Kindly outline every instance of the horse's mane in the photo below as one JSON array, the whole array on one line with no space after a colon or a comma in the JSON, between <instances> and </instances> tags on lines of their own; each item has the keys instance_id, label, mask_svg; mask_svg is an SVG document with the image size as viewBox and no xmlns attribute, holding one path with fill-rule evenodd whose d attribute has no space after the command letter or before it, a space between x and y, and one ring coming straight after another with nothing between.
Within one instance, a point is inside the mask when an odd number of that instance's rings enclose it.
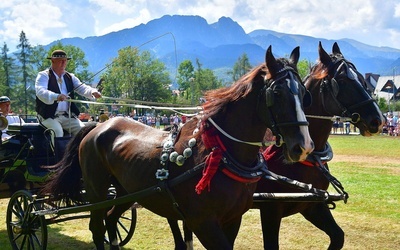
<instances>
[{"instance_id":1,"label":"horse's mane","mask_svg":"<svg viewBox=\"0 0 400 250\"><path fill-rule=\"evenodd\" d=\"M207 91L204 96L207 101L203 105L203 109L205 112L204 116L204 120L214 115L224 109L228 103L236 101L241 98L247 96L252 90L253 84L252 84L256 77L264 76L268 74L267 68L264 63L254 68L244 75L238 80L231 85L226 87Z\"/></svg>"},{"instance_id":2,"label":"horse's mane","mask_svg":"<svg viewBox=\"0 0 400 250\"><path fill-rule=\"evenodd\" d=\"M327 66L326 66L320 61L318 61L318 63L312 67L310 72L309 76L315 79L320 80L324 78L329 75L329 70ZM339 60L345 60L342 55L338 54L330 54L330 56L332 60L333 63Z\"/></svg>"}]
</instances>

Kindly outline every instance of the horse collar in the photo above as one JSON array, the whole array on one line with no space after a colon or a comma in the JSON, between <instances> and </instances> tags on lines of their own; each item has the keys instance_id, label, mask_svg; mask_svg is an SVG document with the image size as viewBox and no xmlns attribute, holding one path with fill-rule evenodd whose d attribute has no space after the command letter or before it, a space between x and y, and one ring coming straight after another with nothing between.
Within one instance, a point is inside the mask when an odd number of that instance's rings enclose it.
<instances>
[{"instance_id":1,"label":"horse collar","mask_svg":"<svg viewBox=\"0 0 400 250\"><path fill-rule=\"evenodd\" d=\"M333 159L333 152L331 147L329 143L328 142L325 144L325 148L321 151L315 151L315 150L310 154L308 155L306 160L300 163L304 164L302 165L311 166L318 166L318 163L321 162L324 164Z\"/></svg>"},{"instance_id":2,"label":"horse collar","mask_svg":"<svg viewBox=\"0 0 400 250\"><path fill-rule=\"evenodd\" d=\"M260 152L258 155L256 164L252 167L248 167L236 161L228 152L223 153L224 157L222 159L224 163L224 167L221 171L233 179L237 180L244 183L250 183L257 182L265 174L267 167L266 163L262 154Z\"/></svg>"}]
</instances>

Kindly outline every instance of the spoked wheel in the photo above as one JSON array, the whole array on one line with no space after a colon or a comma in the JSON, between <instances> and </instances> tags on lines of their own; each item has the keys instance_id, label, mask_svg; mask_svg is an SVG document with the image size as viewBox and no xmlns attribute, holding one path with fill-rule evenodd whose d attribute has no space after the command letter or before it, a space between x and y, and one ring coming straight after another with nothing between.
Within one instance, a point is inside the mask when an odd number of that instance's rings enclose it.
<instances>
[{"instance_id":1,"label":"spoked wheel","mask_svg":"<svg viewBox=\"0 0 400 250\"><path fill-rule=\"evenodd\" d=\"M47 227L45 217L32 214L35 208L32 196L27 190L19 190L11 196L8 206L6 218L7 230L10 242L13 249L39 249L44 250L47 246Z\"/></svg>"},{"instance_id":2,"label":"spoked wheel","mask_svg":"<svg viewBox=\"0 0 400 250\"><path fill-rule=\"evenodd\" d=\"M120 217L117 223L117 234L119 245L119 246L123 246L127 244L131 239L133 236L135 230L136 224L137 213L136 208L132 207L131 208L124 212ZM106 236L105 241L108 245L110 243L107 237Z\"/></svg>"},{"instance_id":3,"label":"spoked wheel","mask_svg":"<svg viewBox=\"0 0 400 250\"><path fill-rule=\"evenodd\" d=\"M135 230L136 224L137 212L135 208L130 208L130 209L125 212L125 213L121 215L120 219L118 220L117 229L117 234L119 241L119 246L123 246L127 244L133 236Z\"/></svg>"}]
</instances>

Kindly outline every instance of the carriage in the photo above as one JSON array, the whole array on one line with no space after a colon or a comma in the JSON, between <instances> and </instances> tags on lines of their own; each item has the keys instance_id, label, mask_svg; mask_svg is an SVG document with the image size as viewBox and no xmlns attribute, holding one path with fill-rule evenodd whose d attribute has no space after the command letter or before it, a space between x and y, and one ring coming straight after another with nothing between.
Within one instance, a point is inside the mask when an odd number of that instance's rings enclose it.
<instances>
[{"instance_id":1,"label":"carriage","mask_svg":"<svg viewBox=\"0 0 400 250\"><path fill-rule=\"evenodd\" d=\"M7 212L7 229L13 249L32 248L46 248L47 240L47 232L46 225L80 217L80 213L90 211L91 229L97 249L104 249L104 230L109 230L109 243L119 242L117 246L110 243L112 250L127 243L133 234L136 221L136 210L131 207L137 201L153 212L173 220L184 219L205 247L211 249L231 249L238 231L242 214L254 204L262 204L273 201L314 201L318 203L339 200L347 200L347 195L338 181L334 182L340 194L332 195L323 190L274 173L265 168L264 162L258 153L261 146L265 146L264 135L268 126L277 138L275 143L283 148L281 155L293 162L305 160L304 155L310 154L309 147L311 141L304 132L304 127L309 124L302 117L300 110L288 104L304 103L307 95L302 86L297 83L298 77L292 66L277 63L269 48L267 51L266 62L270 76L266 76L265 71L258 69L245 76L242 82L222 92L212 92L208 99L214 101L205 106L206 111L212 110L208 116L194 117L179 131L164 132L151 130L143 125L121 118L112 119L99 126L88 126L73 141L60 162L65 161L56 172L61 180L72 171L66 162L76 161L79 149L82 171L76 180L66 188L75 187L75 190L62 190L69 195L64 199L57 199L57 194L37 195L25 190L16 191L11 197ZM261 176L300 188L305 193L287 193L283 194L255 192L257 183ZM131 186L131 181L118 174L129 170L132 175L143 174L140 167L128 169L128 165L138 162L148 164L154 172L148 173L146 178L140 175L134 180L139 186ZM112 181L107 179L109 174L106 170L99 168L107 159L114 159L118 168L114 169ZM224 166L221 172L205 166L214 160L222 161ZM51 165L59 160L55 155L43 157L44 165ZM84 187L89 184L107 192L96 198L95 191ZM116 213L113 218L105 218L104 214L112 207L118 208ZM290 62L296 64L298 59L298 51L293 50ZM140 140L139 145L131 142L129 150L126 146L126 138ZM174 153L183 159L174 158L168 169L165 165ZM258 142L236 139L244 136L262 141ZM224 183L213 187L210 193L210 177L214 183ZM239 122L241 115L251 116L249 120ZM150 181L146 180L156 172L156 180ZM98 175L94 179L90 174L95 168ZM201 144L191 146L191 138ZM159 138L174 138L172 143ZM200 187L190 192L187 187ZM66 218L60 215L79 214ZM224 136L209 139L219 133ZM190 155L183 152L190 147ZM79 192L79 198L75 198L74 192ZM33 140L25 139L29 146ZM209 237L209 232L213 232L214 238ZM84 184L80 179L83 173ZM253 167L254 158L258 159ZM132 131L138 134L132 137ZM27 138L33 138L31 133ZM221 195L227 199L221 200ZM367 100L368 105L373 101ZM218 211L211 208L218 207ZM380 123L374 122L377 127ZM106 140L111 146L106 145Z\"/></svg>"},{"instance_id":2,"label":"carriage","mask_svg":"<svg viewBox=\"0 0 400 250\"><path fill-rule=\"evenodd\" d=\"M12 136L8 141L0 146L0 150L4 152L4 157L1 161L0 176L1 180L0 185L1 188L0 193L0 198L10 198L6 216L7 230L12 249L46 249L47 243L47 225L58 223L64 221L89 217L88 213L81 213L82 211L86 212L96 208L97 204L92 206L84 201L67 204L59 204L51 202L51 198L39 195L39 191L50 175L51 171L42 167L52 165L59 161L71 136L66 136L55 139L54 145L51 145L50 133L39 123L24 123L26 124L9 125L7 133ZM135 227L136 220L131 219L137 217L131 213L137 213L135 209L131 208L124 213L120 218L118 222L118 231L121 247L129 241L133 234ZM115 198L115 190L110 186L108 200ZM65 214L76 214L68 217L61 217Z\"/></svg>"}]
</instances>

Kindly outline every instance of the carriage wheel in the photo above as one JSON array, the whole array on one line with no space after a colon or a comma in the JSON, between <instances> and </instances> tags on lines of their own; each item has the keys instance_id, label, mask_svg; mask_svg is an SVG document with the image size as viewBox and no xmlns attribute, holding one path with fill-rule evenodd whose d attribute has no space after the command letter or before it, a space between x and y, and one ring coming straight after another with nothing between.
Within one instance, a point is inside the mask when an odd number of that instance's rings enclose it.
<instances>
[{"instance_id":1,"label":"carriage wheel","mask_svg":"<svg viewBox=\"0 0 400 250\"><path fill-rule=\"evenodd\" d=\"M136 224L137 212L135 208L131 207L131 208L124 212L120 217L117 223L117 235L119 242L119 246L123 246L127 244L131 239L133 236L135 230ZM105 242L109 245L109 241L108 238L105 238Z\"/></svg>"},{"instance_id":2,"label":"carriage wheel","mask_svg":"<svg viewBox=\"0 0 400 250\"><path fill-rule=\"evenodd\" d=\"M32 214L32 211L35 209L32 196L27 190L20 190L13 194L11 197L8 205L6 218L7 230L12 249L46 249L47 245L47 227L45 217Z\"/></svg>"}]
</instances>

